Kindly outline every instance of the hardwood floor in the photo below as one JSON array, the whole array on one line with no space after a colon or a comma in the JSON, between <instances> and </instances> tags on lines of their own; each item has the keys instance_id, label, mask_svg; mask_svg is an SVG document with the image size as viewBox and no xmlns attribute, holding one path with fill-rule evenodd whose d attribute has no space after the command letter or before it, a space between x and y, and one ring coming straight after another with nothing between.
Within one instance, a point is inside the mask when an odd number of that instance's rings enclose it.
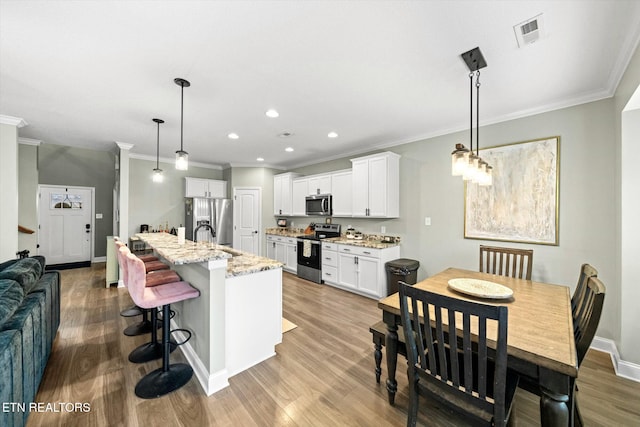
<instances>
[{"instance_id":1,"label":"hardwood floor","mask_svg":"<svg viewBox=\"0 0 640 427\"><path fill-rule=\"evenodd\" d=\"M304 281L285 273L283 283L283 316L299 326L284 335L276 356L230 379L230 386L209 397L205 396L195 377L183 388L162 398L151 400L138 399L133 392L136 382L146 373L160 366L159 361L136 365L127 360L128 353L148 338L123 336L122 330L137 319L119 317L120 310L132 304L126 289L104 288L104 264L62 272L62 304L61 325L36 400L45 403L89 403L89 412L33 412L29 417L27 426L235 426L401 426L406 425L407 381L402 368L398 369L398 390L395 407L388 404L384 385L375 383L373 348L368 326L381 318L375 301L326 286ZM578 381L580 407L587 426L640 426L640 384L615 376L608 354L590 351L583 364ZM538 398L519 389L516 401L516 423L521 426L539 426ZM423 405L418 418L421 425L458 426L466 424L453 414L421 401ZM178 350L172 356L172 361L185 360ZM382 378L387 379L384 363Z\"/></svg>"}]
</instances>

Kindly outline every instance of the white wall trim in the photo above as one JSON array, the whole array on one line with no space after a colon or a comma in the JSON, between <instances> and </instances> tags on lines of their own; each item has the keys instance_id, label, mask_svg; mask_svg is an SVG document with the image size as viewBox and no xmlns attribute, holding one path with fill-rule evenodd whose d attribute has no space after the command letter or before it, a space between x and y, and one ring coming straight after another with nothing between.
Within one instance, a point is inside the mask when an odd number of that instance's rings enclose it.
<instances>
[{"instance_id":1,"label":"white wall trim","mask_svg":"<svg viewBox=\"0 0 640 427\"><path fill-rule=\"evenodd\" d=\"M229 376L227 370L223 369L215 373L211 374L209 373L204 365L189 342L179 347L181 348L183 354L193 369L196 376L206 395L210 396L214 393L230 385L228 381ZM178 330L174 332L176 338L179 343L183 341L188 337L183 332ZM171 329L179 329L179 327L175 321L171 319Z\"/></svg>"},{"instance_id":2,"label":"white wall trim","mask_svg":"<svg viewBox=\"0 0 640 427\"><path fill-rule=\"evenodd\" d=\"M134 144L127 143L115 141L115 143L121 151L122 150L130 150L132 147L133 149Z\"/></svg>"},{"instance_id":3,"label":"white wall trim","mask_svg":"<svg viewBox=\"0 0 640 427\"><path fill-rule=\"evenodd\" d=\"M106 262L106 256L102 256L100 257L95 257L90 261L93 263L102 263Z\"/></svg>"},{"instance_id":4,"label":"white wall trim","mask_svg":"<svg viewBox=\"0 0 640 427\"><path fill-rule=\"evenodd\" d=\"M4 124L16 126L17 128L21 128L28 125L28 123L22 118L4 115L0 115L0 124Z\"/></svg>"},{"instance_id":5,"label":"white wall trim","mask_svg":"<svg viewBox=\"0 0 640 427\"><path fill-rule=\"evenodd\" d=\"M621 360L616 344L613 340L602 338L596 336L593 340L590 348L610 354L611 359L616 375L622 377L638 382L640 382L640 365L627 361Z\"/></svg>"},{"instance_id":6,"label":"white wall trim","mask_svg":"<svg viewBox=\"0 0 640 427\"><path fill-rule=\"evenodd\" d=\"M33 139L29 138L19 137L17 142L20 144L29 145L38 146L42 144L42 142L41 140Z\"/></svg>"}]
</instances>

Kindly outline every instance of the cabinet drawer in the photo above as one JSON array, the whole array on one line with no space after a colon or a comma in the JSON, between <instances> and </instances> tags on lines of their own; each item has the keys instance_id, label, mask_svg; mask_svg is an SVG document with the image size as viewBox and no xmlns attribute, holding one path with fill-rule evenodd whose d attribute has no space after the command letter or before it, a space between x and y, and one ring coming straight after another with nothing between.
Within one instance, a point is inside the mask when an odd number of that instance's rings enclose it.
<instances>
[{"instance_id":1,"label":"cabinet drawer","mask_svg":"<svg viewBox=\"0 0 640 427\"><path fill-rule=\"evenodd\" d=\"M322 246L323 250L337 251L337 244L333 243L322 243Z\"/></svg>"},{"instance_id":2,"label":"cabinet drawer","mask_svg":"<svg viewBox=\"0 0 640 427\"><path fill-rule=\"evenodd\" d=\"M325 267L323 264L322 271L322 278L324 281L333 283L337 283L338 279L337 267L327 266Z\"/></svg>"},{"instance_id":3,"label":"cabinet drawer","mask_svg":"<svg viewBox=\"0 0 640 427\"><path fill-rule=\"evenodd\" d=\"M272 241L276 241L276 236L272 235L267 235L266 238L266 240L272 242Z\"/></svg>"},{"instance_id":4,"label":"cabinet drawer","mask_svg":"<svg viewBox=\"0 0 640 427\"><path fill-rule=\"evenodd\" d=\"M322 254L322 268L324 269L325 266L328 266L337 267L337 252L333 251L323 251Z\"/></svg>"},{"instance_id":5,"label":"cabinet drawer","mask_svg":"<svg viewBox=\"0 0 640 427\"><path fill-rule=\"evenodd\" d=\"M380 249L375 249L355 246L347 245L338 245L338 251L342 253L346 253L358 256L366 256L374 258L380 258Z\"/></svg>"},{"instance_id":6,"label":"cabinet drawer","mask_svg":"<svg viewBox=\"0 0 640 427\"><path fill-rule=\"evenodd\" d=\"M297 238L287 237L284 239L285 243L295 245L297 244Z\"/></svg>"}]
</instances>

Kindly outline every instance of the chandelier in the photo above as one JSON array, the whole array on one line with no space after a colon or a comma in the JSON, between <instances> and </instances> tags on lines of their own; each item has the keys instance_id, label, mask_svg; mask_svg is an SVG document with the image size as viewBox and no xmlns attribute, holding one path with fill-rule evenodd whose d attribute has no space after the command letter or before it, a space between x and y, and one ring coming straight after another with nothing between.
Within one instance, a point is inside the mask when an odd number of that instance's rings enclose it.
<instances>
[{"instance_id":1,"label":"chandelier","mask_svg":"<svg viewBox=\"0 0 640 427\"><path fill-rule=\"evenodd\" d=\"M459 143L455 145L455 150L451 153L452 169L452 176L462 176L463 180L472 182L482 186L488 186L492 185L492 172L493 168L479 156L479 102L480 80L480 69L487 66L486 62L479 48L477 47L467 52L460 54L470 70L469 76L470 88L470 149ZM474 153L473 138L473 78L476 78L476 150Z\"/></svg>"}]
</instances>

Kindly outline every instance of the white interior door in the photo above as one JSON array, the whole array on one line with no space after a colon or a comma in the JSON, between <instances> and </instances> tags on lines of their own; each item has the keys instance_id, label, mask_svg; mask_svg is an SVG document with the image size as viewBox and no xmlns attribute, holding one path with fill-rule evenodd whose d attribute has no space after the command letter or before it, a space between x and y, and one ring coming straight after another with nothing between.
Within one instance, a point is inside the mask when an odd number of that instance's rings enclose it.
<instances>
[{"instance_id":1,"label":"white interior door","mask_svg":"<svg viewBox=\"0 0 640 427\"><path fill-rule=\"evenodd\" d=\"M60 264L91 261L91 250L93 238L93 224L92 220L93 198L93 189L84 187L49 186L39 185L39 207L38 254L45 256L47 264Z\"/></svg>"},{"instance_id":2,"label":"white interior door","mask_svg":"<svg viewBox=\"0 0 640 427\"><path fill-rule=\"evenodd\" d=\"M255 254L260 254L261 240L261 188L234 188L234 235L233 240L234 248L243 251Z\"/></svg>"}]
</instances>

